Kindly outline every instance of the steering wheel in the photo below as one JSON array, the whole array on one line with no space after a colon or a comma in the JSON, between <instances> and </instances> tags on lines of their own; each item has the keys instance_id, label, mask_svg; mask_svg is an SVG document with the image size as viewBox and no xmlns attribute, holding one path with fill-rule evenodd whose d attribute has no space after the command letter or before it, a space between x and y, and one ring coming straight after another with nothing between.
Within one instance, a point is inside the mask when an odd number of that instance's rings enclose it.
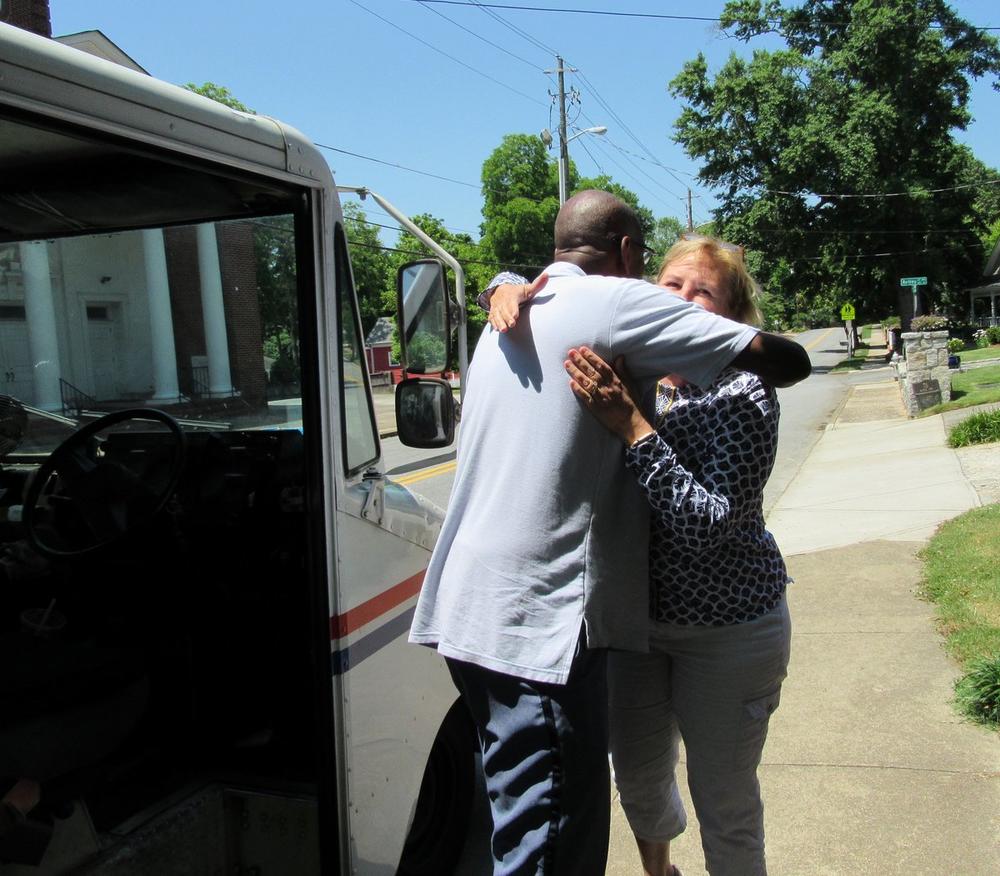
<instances>
[{"instance_id":1,"label":"steering wheel","mask_svg":"<svg viewBox=\"0 0 1000 876\"><path fill-rule=\"evenodd\" d=\"M163 508L175 489L183 466L185 442L184 433L176 420L161 410L143 408L117 411L99 418L78 430L51 453L35 472L24 497L22 520L28 539L40 553L55 557L79 556L112 543L149 521ZM98 437L107 429L131 420L156 422L165 426L170 440L170 458L165 470L161 464L163 455L137 452L129 455L128 463L107 453L108 437Z\"/></svg>"}]
</instances>

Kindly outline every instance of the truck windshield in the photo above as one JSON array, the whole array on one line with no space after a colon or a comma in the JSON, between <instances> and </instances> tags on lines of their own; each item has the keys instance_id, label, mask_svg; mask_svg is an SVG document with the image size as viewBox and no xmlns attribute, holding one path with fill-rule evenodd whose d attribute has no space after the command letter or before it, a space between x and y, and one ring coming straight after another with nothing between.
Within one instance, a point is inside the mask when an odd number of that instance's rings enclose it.
<instances>
[{"instance_id":1,"label":"truck windshield","mask_svg":"<svg viewBox=\"0 0 1000 876\"><path fill-rule=\"evenodd\" d=\"M0 393L25 409L24 428L16 454L48 453L77 428L105 414L128 408L158 407L166 410L187 430L300 428L302 421L295 268L295 243L292 216L276 216L11 243L0 246Z\"/></svg>"}]
</instances>

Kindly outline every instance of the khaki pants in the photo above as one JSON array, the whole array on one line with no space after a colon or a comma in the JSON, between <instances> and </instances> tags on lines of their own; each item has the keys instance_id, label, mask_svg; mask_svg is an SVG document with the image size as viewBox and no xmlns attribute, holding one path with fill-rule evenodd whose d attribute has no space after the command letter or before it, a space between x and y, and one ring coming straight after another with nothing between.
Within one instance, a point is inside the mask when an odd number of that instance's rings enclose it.
<instances>
[{"instance_id":1,"label":"khaki pants","mask_svg":"<svg viewBox=\"0 0 1000 876\"><path fill-rule=\"evenodd\" d=\"M752 622L723 627L706 627L651 623L649 654L613 652L609 655L610 744L617 786L625 812L635 836L650 841L670 841L686 828L686 816L675 781L679 738L684 738L690 792L700 824L707 869L712 876L756 876L767 873L764 858L763 809L756 772L766 737L770 715L778 706L789 657L790 621L784 598L777 608Z\"/></svg>"}]
</instances>

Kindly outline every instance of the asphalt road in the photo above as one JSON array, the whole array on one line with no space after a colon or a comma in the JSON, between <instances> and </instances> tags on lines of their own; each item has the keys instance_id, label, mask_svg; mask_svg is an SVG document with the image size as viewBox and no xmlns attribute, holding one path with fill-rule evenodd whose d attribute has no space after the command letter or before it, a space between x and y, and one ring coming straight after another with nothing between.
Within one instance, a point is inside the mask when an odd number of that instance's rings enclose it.
<instances>
[{"instance_id":1,"label":"asphalt road","mask_svg":"<svg viewBox=\"0 0 1000 876\"><path fill-rule=\"evenodd\" d=\"M764 508L766 514L794 477L825 427L843 402L851 385L860 381L885 378L877 372L833 374L829 370L846 357L846 342L842 326L807 331L795 337L808 351L813 367L813 375L796 386L778 391L781 414L778 454L773 472L764 494ZM388 475L443 508L447 507L455 470L455 449L429 451L406 448L395 437L382 439Z\"/></svg>"}]
</instances>

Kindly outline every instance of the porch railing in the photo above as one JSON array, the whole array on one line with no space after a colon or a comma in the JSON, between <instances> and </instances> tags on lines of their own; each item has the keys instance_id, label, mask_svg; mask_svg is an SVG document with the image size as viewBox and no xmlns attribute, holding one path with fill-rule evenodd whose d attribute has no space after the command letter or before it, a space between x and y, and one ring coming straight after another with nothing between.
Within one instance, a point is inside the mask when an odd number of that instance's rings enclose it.
<instances>
[{"instance_id":1,"label":"porch railing","mask_svg":"<svg viewBox=\"0 0 1000 876\"><path fill-rule=\"evenodd\" d=\"M209 370L208 366L190 366L178 370L182 392L193 398L201 397L209 394L210 390Z\"/></svg>"},{"instance_id":2,"label":"porch railing","mask_svg":"<svg viewBox=\"0 0 1000 876\"><path fill-rule=\"evenodd\" d=\"M61 400L63 415L79 417L83 411L96 408L98 403L96 399L62 378L59 378Z\"/></svg>"}]
</instances>

